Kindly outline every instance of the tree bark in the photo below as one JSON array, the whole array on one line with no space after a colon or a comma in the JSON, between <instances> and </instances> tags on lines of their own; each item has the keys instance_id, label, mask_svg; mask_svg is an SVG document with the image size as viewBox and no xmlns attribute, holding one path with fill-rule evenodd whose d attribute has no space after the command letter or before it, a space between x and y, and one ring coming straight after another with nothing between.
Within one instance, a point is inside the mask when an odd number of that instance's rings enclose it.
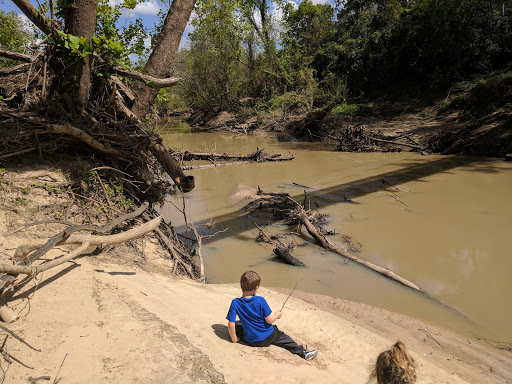
<instances>
[{"instance_id":1,"label":"tree bark","mask_svg":"<svg viewBox=\"0 0 512 384\"><path fill-rule=\"evenodd\" d=\"M0 56L8 58L14 60L21 61L29 63L33 60L33 56L13 51L11 51L6 49L0 48Z\"/></svg>"},{"instance_id":2,"label":"tree bark","mask_svg":"<svg viewBox=\"0 0 512 384\"><path fill-rule=\"evenodd\" d=\"M289 249L281 245L277 245L277 246L273 251L273 252L276 256L278 258L289 264L296 266L305 266L305 264L292 254Z\"/></svg>"},{"instance_id":3,"label":"tree bark","mask_svg":"<svg viewBox=\"0 0 512 384\"><path fill-rule=\"evenodd\" d=\"M96 27L97 10L98 0L75 0L68 5L68 13L66 21L66 26L68 33L77 36L86 38L88 42L90 42ZM91 74L92 54L82 60L75 63L66 71L66 78L72 82L76 82L78 87L74 97L75 102L82 108L86 107L89 97L91 85Z\"/></svg>"},{"instance_id":4,"label":"tree bark","mask_svg":"<svg viewBox=\"0 0 512 384\"><path fill-rule=\"evenodd\" d=\"M50 35L53 33L54 29L51 23L33 6L29 0L12 0L28 18L43 32L48 35Z\"/></svg>"},{"instance_id":5,"label":"tree bark","mask_svg":"<svg viewBox=\"0 0 512 384\"><path fill-rule=\"evenodd\" d=\"M158 78L147 75L144 75L137 72L131 71L119 66L113 68L115 73L140 81L147 85L148 82L157 89L165 87L170 87L175 86L179 83L180 79L176 77L162 78Z\"/></svg>"},{"instance_id":6,"label":"tree bark","mask_svg":"<svg viewBox=\"0 0 512 384\"><path fill-rule=\"evenodd\" d=\"M187 23L195 5L196 0L174 0L172 3L159 36L155 47L151 54L149 59L144 68L143 72L153 77L160 78L168 78L171 72L171 65L174 60L180 41ZM158 89L149 87L144 84L138 84L134 88L134 93L138 95L133 110L142 120L150 110L157 93Z\"/></svg>"}]
</instances>

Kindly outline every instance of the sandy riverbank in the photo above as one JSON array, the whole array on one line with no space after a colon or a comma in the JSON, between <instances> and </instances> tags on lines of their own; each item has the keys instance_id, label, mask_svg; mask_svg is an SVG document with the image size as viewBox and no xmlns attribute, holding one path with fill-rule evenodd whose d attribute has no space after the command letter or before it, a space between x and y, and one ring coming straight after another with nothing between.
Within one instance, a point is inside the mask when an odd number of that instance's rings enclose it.
<instances>
[{"instance_id":1,"label":"sandy riverbank","mask_svg":"<svg viewBox=\"0 0 512 384\"><path fill-rule=\"evenodd\" d=\"M5 383L27 383L29 377L50 376L52 381L57 377L60 383L258 383L277 381L287 383L364 383L376 356L399 338L407 344L418 363L419 383L512 383L512 353L494 349L446 330L380 309L343 300L297 292L292 296L278 325L299 342L319 350L318 359L308 363L277 347L258 349L229 342L225 317L231 299L240 293L237 285L207 285L144 271L130 263L113 263L101 256L85 257L46 273L38 284L31 283L15 295L10 305L23 316L8 326L41 352L34 351L10 337L8 341L8 352L33 370L13 361L9 368ZM288 294L262 288L260 292L274 309L279 308ZM418 329L428 330L434 340Z\"/></svg>"},{"instance_id":2,"label":"sandy riverbank","mask_svg":"<svg viewBox=\"0 0 512 384\"><path fill-rule=\"evenodd\" d=\"M30 348L10 335L3 342L2 350L6 353L0 361L6 383L29 383L31 378L48 378L35 382L84 383L261 383L277 381L284 383L365 383L376 356L399 338L407 345L418 363L419 383L512 383L512 352L495 349L478 341L420 321L362 304L295 291L277 325L299 342L319 351L317 360L307 362L277 347L258 349L229 342L225 317L232 298L241 294L238 285L206 285L170 276L171 264L153 238L147 236L134 242L139 252L126 244L107 249L96 255L88 254L45 272L36 279L13 288L8 305L22 316L7 327L35 349ZM63 229L61 224L47 222L24 228L27 223L50 219L61 212L75 218L85 213L66 208L66 194L50 193L48 183L54 188L67 182L57 172L44 172L43 180L32 170L28 172L4 173L3 201L0 205L0 262L10 263L17 246L33 239L48 238ZM260 291L274 310L279 309L290 291L262 287ZM68 251L59 246L48 253L47 258L54 258Z\"/></svg>"}]
</instances>

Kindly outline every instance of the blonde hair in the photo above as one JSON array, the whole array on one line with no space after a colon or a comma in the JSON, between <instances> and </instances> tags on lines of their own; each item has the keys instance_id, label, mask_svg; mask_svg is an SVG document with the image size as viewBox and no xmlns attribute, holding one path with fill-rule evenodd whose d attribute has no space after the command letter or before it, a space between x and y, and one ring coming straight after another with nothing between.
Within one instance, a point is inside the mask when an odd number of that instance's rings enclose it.
<instances>
[{"instance_id":1,"label":"blonde hair","mask_svg":"<svg viewBox=\"0 0 512 384\"><path fill-rule=\"evenodd\" d=\"M246 292L249 291L253 291L257 287L260 285L261 279L259 275L255 272L251 270L252 271L247 271L241 276L240 280L240 284L242 291Z\"/></svg>"},{"instance_id":2,"label":"blonde hair","mask_svg":"<svg viewBox=\"0 0 512 384\"><path fill-rule=\"evenodd\" d=\"M416 382L417 377L415 368L416 364L414 360L407 350L405 346L401 341L397 341L390 349L379 354L378 358L369 378L368 382L376 378L378 384L412 384Z\"/></svg>"}]
</instances>

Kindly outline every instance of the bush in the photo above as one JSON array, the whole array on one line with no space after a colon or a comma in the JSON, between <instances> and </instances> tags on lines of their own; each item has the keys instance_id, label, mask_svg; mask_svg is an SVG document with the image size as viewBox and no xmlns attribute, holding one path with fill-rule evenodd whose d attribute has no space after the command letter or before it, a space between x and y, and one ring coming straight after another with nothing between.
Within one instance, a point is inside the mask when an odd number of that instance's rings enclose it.
<instances>
[{"instance_id":1,"label":"bush","mask_svg":"<svg viewBox=\"0 0 512 384\"><path fill-rule=\"evenodd\" d=\"M356 105L354 104L350 104L345 103L338 105L331 110L331 113L336 114L349 115L351 116L357 114L360 108Z\"/></svg>"}]
</instances>

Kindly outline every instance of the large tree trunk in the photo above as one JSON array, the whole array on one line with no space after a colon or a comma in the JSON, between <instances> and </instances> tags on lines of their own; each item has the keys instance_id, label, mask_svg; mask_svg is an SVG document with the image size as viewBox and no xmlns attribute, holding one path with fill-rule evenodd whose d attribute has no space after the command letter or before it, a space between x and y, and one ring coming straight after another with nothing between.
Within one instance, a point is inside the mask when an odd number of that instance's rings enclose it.
<instances>
[{"instance_id":1,"label":"large tree trunk","mask_svg":"<svg viewBox=\"0 0 512 384\"><path fill-rule=\"evenodd\" d=\"M171 5L155 47L151 54L149 59L144 68L144 73L157 78L166 78L170 76L171 70L171 65L175 57L182 36L187 23L194 8L196 0L174 0ZM134 113L138 115L142 120L149 111L158 92L158 88L151 88L145 85L137 83L134 88L134 93L138 96L133 109Z\"/></svg>"},{"instance_id":2,"label":"large tree trunk","mask_svg":"<svg viewBox=\"0 0 512 384\"><path fill-rule=\"evenodd\" d=\"M68 14L66 22L67 32L75 36L84 37L90 42L96 28L97 10L98 0L73 0L68 7ZM83 61L79 61L73 64L66 72L66 76L69 81L75 81L78 88L74 94L74 101L82 108L86 106L88 101L91 85L91 67L92 55L88 55Z\"/></svg>"}]
</instances>

